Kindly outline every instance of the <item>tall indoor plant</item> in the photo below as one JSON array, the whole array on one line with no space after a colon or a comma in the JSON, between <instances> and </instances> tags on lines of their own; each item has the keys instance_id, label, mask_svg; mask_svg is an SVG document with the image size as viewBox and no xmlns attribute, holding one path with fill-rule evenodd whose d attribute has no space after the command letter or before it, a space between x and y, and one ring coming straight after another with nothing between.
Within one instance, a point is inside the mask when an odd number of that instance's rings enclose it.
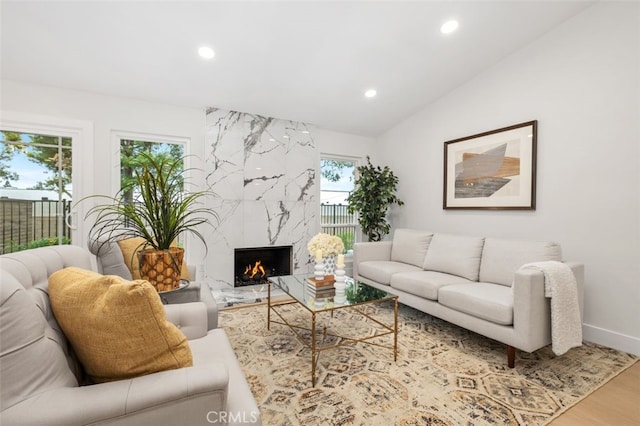
<instances>
[{"instance_id":1,"label":"tall indoor plant","mask_svg":"<svg viewBox=\"0 0 640 426\"><path fill-rule=\"evenodd\" d=\"M184 252L182 248L176 246L177 239L182 234L189 233L201 240L206 249L206 241L201 231L201 225L213 225L212 220L218 220L217 214L212 210L204 207L203 198L215 195L211 190L187 192L184 167L184 157L174 158L167 156L142 153L134 166L134 178L122 187L115 196L95 195L87 198L98 198L106 200L105 204L100 204L89 209L85 218L95 217L95 221L89 231L89 238L102 244L129 238L141 237L143 241L140 245L139 260L141 277L151 282L159 291L177 287L180 279L180 273Z\"/></svg>"},{"instance_id":2,"label":"tall indoor plant","mask_svg":"<svg viewBox=\"0 0 640 426\"><path fill-rule=\"evenodd\" d=\"M395 194L398 179L387 165L383 168L371 164L369 156L367 156L367 165L358 166L354 189L347 199L349 213L358 212L358 221L363 231L367 236L369 241L379 241L390 232L390 225L387 220L387 211L392 204L403 205L404 203Z\"/></svg>"}]
</instances>

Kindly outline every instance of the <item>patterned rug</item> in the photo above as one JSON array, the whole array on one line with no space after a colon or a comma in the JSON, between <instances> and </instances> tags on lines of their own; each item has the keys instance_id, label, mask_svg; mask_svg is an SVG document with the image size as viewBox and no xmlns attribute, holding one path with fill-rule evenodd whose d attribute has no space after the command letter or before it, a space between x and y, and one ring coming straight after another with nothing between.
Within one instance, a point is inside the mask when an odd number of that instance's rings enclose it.
<instances>
[{"instance_id":1,"label":"patterned rug","mask_svg":"<svg viewBox=\"0 0 640 426\"><path fill-rule=\"evenodd\" d=\"M398 359L394 363L392 350L360 343L329 350L320 354L317 387L311 387L311 352L298 341L290 328L274 323L268 331L266 325L266 305L220 311L220 323L227 333L250 384L266 425L474 425L491 424L514 425L543 425L637 361L637 357L604 347L588 343L559 357L554 356L549 346L530 354L517 351L516 367L510 370L506 365L506 350L504 345L400 304L399 316ZM324 313L318 323L337 335L355 336L374 332L377 325L348 310L338 310L333 317ZM280 307L287 320L308 327L310 320L309 312L294 304ZM393 321L392 304L367 306L367 312L389 324ZM379 337L380 344L392 344L392 337Z\"/></svg>"}]
</instances>

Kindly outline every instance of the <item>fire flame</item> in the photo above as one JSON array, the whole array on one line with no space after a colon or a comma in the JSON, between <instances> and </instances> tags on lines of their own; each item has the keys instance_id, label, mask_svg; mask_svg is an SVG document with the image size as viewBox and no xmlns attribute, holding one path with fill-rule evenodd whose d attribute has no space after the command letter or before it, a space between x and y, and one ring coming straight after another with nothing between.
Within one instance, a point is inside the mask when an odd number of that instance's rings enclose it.
<instances>
[{"instance_id":1,"label":"fire flame","mask_svg":"<svg viewBox=\"0 0 640 426\"><path fill-rule=\"evenodd\" d=\"M250 280L251 279L256 275L259 273L263 276L265 276L266 275L265 270L261 264L261 260L257 260L254 266L248 265L245 269L245 270L244 274L249 276Z\"/></svg>"}]
</instances>

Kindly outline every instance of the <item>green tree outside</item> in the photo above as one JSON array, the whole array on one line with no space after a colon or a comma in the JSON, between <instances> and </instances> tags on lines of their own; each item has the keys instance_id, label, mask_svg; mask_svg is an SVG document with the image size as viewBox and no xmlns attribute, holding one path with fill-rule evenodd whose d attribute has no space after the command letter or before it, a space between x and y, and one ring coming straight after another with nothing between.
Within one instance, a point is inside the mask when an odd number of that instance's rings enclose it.
<instances>
[{"instance_id":1,"label":"green tree outside","mask_svg":"<svg viewBox=\"0 0 640 426\"><path fill-rule=\"evenodd\" d=\"M135 188L133 184L135 181L135 170L141 168L143 163L147 157L140 155L146 153L158 161L165 159L174 159L184 157L184 147L179 144L162 143L122 139L120 146L120 166L121 170L120 177L121 188L130 188L124 194L124 198L129 202L133 202ZM179 171L181 175L184 170L184 164Z\"/></svg>"},{"instance_id":2,"label":"green tree outside","mask_svg":"<svg viewBox=\"0 0 640 426\"><path fill-rule=\"evenodd\" d=\"M338 182L342 176L342 172L344 169L353 168L354 163L350 161L343 161L328 159L321 159L320 171L322 176L331 182Z\"/></svg>"},{"instance_id":3,"label":"green tree outside","mask_svg":"<svg viewBox=\"0 0 640 426\"><path fill-rule=\"evenodd\" d=\"M31 189L62 191L66 195L73 197L70 191L72 178L72 155L71 146L72 142L70 138L61 138L54 136L31 134L22 134L13 132L3 131L4 141L13 143L4 143L0 155L0 177L3 181L4 187L10 187L12 182L18 181L19 177L17 173L12 171L11 162L15 153L20 152L26 156L31 162L41 165L47 172L45 178L34 185Z\"/></svg>"},{"instance_id":4,"label":"green tree outside","mask_svg":"<svg viewBox=\"0 0 640 426\"><path fill-rule=\"evenodd\" d=\"M11 144L3 143L0 152L0 179L3 183L3 187L11 187L11 183L17 181L19 177L17 173L11 171L10 164L15 149L16 149L15 145ZM2 132L4 135L4 140L8 141L15 140L10 136L16 134L10 134L7 132Z\"/></svg>"}]
</instances>

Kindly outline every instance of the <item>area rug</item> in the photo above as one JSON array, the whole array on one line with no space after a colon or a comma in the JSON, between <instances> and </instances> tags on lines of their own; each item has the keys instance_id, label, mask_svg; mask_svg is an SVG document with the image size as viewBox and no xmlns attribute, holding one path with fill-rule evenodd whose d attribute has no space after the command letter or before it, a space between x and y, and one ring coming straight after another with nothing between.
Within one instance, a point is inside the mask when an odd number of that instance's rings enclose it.
<instances>
[{"instance_id":1,"label":"area rug","mask_svg":"<svg viewBox=\"0 0 640 426\"><path fill-rule=\"evenodd\" d=\"M393 350L361 343L332 349L321 353L316 387L311 387L311 353L286 326L274 324L267 330L267 306L263 305L220 311L220 323L227 333L260 408L264 425L472 425L492 424L513 425L544 425L635 362L637 357L604 347L588 343L559 357L554 356L549 346L530 354L517 350L516 367L510 370L506 364L506 350L504 345L400 304L399 317L398 358L393 362ZM374 332L377 325L348 310L337 310L333 317L324 313L317 323L338 335L355 336ZM310 324L310 313L293 303L280 308L287 320L303 325ZM389 324L393 321L392 304L367 306L367 313ZM393 339L388 336L378 338L381 344L391 344Z\"/></svg>"}]
</instances>

